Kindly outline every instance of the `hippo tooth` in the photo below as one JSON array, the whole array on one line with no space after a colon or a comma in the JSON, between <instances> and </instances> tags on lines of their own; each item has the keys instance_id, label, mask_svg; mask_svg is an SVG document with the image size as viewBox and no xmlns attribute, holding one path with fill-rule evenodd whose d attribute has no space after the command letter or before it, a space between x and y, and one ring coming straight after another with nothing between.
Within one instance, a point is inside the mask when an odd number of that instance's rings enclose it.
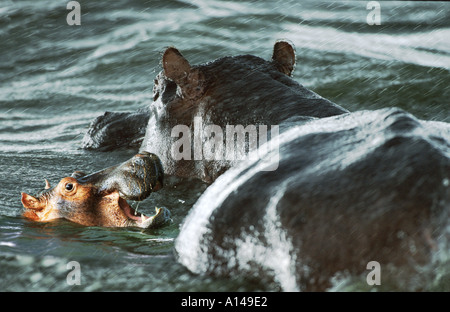
<instances>
[{"instance_id":1,"label":"hippo tooth","mask_svg":"<svg viewBox=\"0 0 450 312\"><path fill-rule=\"evenodd\" d=\"M146 219L142 218L141 225L141 227L146 228L150 227L150 225L151 225L153 221L153 217L147 217Z\"/></svg>"},{"instance_id":2,"label":"hippo tooth","mask_svg":"<svg viewBox=\"0 0 450 312\"><path fill-rule=\"evenodd\" d=\"M134 211L134 215L136 216L137 215L139 206L139 202L138 202Z\"/></svg>"},{"instance_id":3,"label":"hippo tooth","mask_svg":"<svg viewBox=\"0 0 450 312\"><path fill-rule=\"evenodd\" d=\"M159 208L155 207L155 215L147 217L145 217L145 220L143 214L141 219L142 220L141 223L143 227L149 227L159 215L162 210Z\"/></svg>"}]
</instances>

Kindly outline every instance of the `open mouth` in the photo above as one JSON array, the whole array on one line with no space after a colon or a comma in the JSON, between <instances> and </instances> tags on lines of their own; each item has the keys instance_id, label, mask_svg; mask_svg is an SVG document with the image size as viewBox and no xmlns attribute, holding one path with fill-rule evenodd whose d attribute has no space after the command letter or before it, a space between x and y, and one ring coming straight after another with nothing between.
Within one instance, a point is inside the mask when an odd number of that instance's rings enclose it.
<instances>
[{"instance_id":1,"label":"open mouth","mask_svg":"<svg viewBox=\"0 0 450 312\"><path fill-rule=\"evenodd\" d=\"M123 211L127 218L139 223L142 223L149 219L151 218L145 215L141 213L137 213L136 210L131 207L126 200L121 197L119 199L119 205L120 207Z\"/></svg>"},{"instance_id":2,"label":"open mouth","mask_svg":"<svg viewBox=\"0 0 450 312\"><path fill-rule=\"evenodd\" d=\"M121 197L119 197L119 205L122 210L128 219L129 219L133 221L140 227L142 227L146 228L153 225L162 217L164 217L163 214L163 210L164 209L155 207L155 215L151 216L147 216L143 214L138 212L133 208L129 205L127 201Z\"/></svg>"}]
</instances>

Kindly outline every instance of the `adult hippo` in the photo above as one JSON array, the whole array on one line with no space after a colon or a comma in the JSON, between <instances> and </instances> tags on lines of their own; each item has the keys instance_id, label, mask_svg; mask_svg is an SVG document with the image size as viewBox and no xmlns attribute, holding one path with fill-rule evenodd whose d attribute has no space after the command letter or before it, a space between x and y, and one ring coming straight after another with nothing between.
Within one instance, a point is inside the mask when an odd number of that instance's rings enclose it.
<instances>
[{"instance_id":1,"label":"adult hippo","mask_svg":"<svg viewBox=\"0 0 450 312\"><path fill-rule=\"evenodd\" d=\"M309 119L338 115L348 111L302 86L290 77L295 65L295 52L292 45L284 41L277 41L274 46L270 62L252 55L225 57L201 65L191 66L178 50L172 47L165 50L162 59L162 70L154 81L153 96L154 101L150 106L149 120L140 150L156 153L160 158L167 174L185 177L196 177L208 182L213 181L237 161L227 159L211 159L196 156L193 150L186 151L186 146L195 139L197 128L212 125L225 131L227 126L268 126L302 122ZM142 111L138 113L108 113L94 121L83 140L83 148L101 148L121 146L127 133L131 133L128 143L137 140L135 133L142 133ZM208 146L208 141L222 139L210 133L200 133L201 147ZM186 139L187 144L182 147L176 144L180 137ZM120 129L125 128L125 135L119 135L110 129ZM181 125L187 132L177 131ZM173 156L180 153L182 157ZM186 138L192 134L193 138ZM196 117L199 122L195 123Z\"/></svg>"},{"instance_id":2,"label":"adult hippo","mask_svg":"<svg viewBox=\"0 0 450 312\"><path fill-rule=\"evenodd\" d=\"M270 275L286 291L321 291L331 288L333 277L352 276L368 287L366 280L375 261L380 265L380 282L386 289L415 290L427 290L440 278L446 279L441 269L435 270L440 258L448 261L450 236L450 125L446 123L422 121L396 107L374 111L363 111L315 120L293 128L279 136L279 148L270 147L265 155L229 170L218 178L201 196L185 220L175 245L180 262L192 271L200 274L252 276L258 280ZM276 171L265 171L273 159L278 159L279 165Z\"/></svg>"},{"instance_id":3,"label":"adult hippo","mask_svg":"<svg viewBox=\"0 0 450 312\"><path fill-rule=\"evenodd\" d=\"M150 116L141 149L159 155L167 173L185 177L196 177L213 183L194 206L182 227L175 246L180 262L194 272L227 276L233 274L259 276L262 272L273 277L284 290L326 290L332 285L331 280L341 273L357 276L368 272L367 265L375 261L381 265L383 285L394 283L402 289L427 289L425 269L436 253L448 250L450 191L450 132L448 123L422 121L403 111L394 108L351 113L305 88L290 78L295 62L294 48L288 42L275 43L271 61L250 55L227 57L192 67L176 48L167 48L162 59L162 71L154 82L154 102L150 105ZM228 125L279 125L288 129L278 137L278 144L267 144L258 157L243 164L195 158L196 129L198 117L202 126L214 125L224 130ZM177 145L180 139L180 129L188 130L193 136L187 145ZM203 145L218 138L204 132L200 140ZM173 156L180 146L187 157L181 160ZM114 142L114 138L104 136L104 142ZM274 171L273 160L279 161Z\"/></svg>"},{"instance_id":4,"label":"adult hippo","mask_svg":"<svg viewBox=\"0 0 450 312\"><path fill-rule=\"evenodd\" d=\"M128 204L126 200L142 201L152 193L159 190L163 185L164 172L160 161L156 155L144 152L136 155L124 163L87 175L79 171L74 172L71 177L64 178L52 189L47 180L45 190L35 197L22 192L22 203L25 208L24 217L36 221L50 221L62 218L87 226L124 227L133 226L144 228L160 226L170 220L170 212L165 208L156 208L156 215L149 217L138 213Z\"/></svg>"}]
</instances>

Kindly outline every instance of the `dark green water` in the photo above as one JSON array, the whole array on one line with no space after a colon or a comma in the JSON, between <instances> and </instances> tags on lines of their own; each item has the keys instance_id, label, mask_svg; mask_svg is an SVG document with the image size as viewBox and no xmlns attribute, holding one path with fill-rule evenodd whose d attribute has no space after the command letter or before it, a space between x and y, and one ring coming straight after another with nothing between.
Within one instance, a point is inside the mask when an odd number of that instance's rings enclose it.
<instances>
[{"instance_id":1,"label":"dark green water","mask_svg":"<svg viewBox=\"0 0 450 312\"><path fill-rule=\"evenodd\" d=\"M21 217L20 191L33 193L44 187L45 177L53 184L76 170L92 172L129 159L136 151L128 150L107 153L80 150L80 143L89 123L105 111L131 111L148 104L152 101L153 79L160 70L161 52L168 46L176 46L194 65L227 55L250 54L270 58L274 41L283 38L288 39L296 45L297 63L293 78L323 96L352 111L398 106L423 119L450 122L450 4L443 2L409 2L381 1L381 26L369 26L366 21L368 12L365 1L141 1L81 1L81 26L67 26L67 1L42 0L38 1L0 1L0 173L2 177L0 196L0 290L15 291L117 290L150 291L178 291L279 290L279 286L271 281L234 280L195 276L177 263L173 253L173 244L179 230L179 225L206 186L197 182L172 182L141 204L139 210L150 215L155 206L164 205L172 211L174 223L166 228L150 231L85 227L64 221L43 224L30 222ZM66 278L70 270L66 266L71 261L78 261L81 267L81 285L68 285ZM448 258L444 258L441 276L448 276Z\"/></svg>"}]
</instances>

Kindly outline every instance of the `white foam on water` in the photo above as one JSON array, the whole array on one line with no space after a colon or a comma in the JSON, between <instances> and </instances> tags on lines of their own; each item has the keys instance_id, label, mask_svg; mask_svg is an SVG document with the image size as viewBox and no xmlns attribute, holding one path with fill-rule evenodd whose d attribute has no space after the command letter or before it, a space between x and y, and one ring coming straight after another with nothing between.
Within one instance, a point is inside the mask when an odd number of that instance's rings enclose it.
<instances>
[{"instance_id":1,"label":"white foam on water","mask_svg":"<svg viewBox=\"0 0 450 312\"><path fill-rule=\"evenodd\" d=\"M396 34L368 33L346 32L330 27L316 27L299 24L290 24L285 25L283 31L279 35L285 35L286 31L290 34L289 38L295 45L299 49L310 49L322 51L339 52L351 54L355 54L371 58L389 61L397 61L425 66L442 68L450 70L450 41L446 38L450 37L450 28L432 30L432 31L408 34Z\"/></svg>"},{"instance_id":2,"label":"white foam on water","mask_svg":"<svg viewBox=\"0 0 450 312\"><path fill-rule=\"evenodd\" d=\"M174 241L174 238L151 238L153 239L148 239L145 241L160 242L170 242Z\"/></svg>"}]
</instances>

